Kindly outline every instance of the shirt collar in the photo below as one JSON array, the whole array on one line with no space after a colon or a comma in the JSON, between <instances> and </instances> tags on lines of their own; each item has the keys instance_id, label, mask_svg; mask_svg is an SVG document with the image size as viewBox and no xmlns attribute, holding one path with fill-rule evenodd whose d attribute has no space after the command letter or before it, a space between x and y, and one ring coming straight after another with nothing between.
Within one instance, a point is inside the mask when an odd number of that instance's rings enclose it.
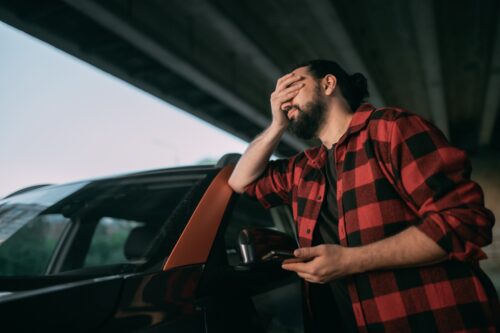
<instances>
[{"instance_id":1,"label":"shirt collar","mask_svg":"<svg viewBox=\"0 0 500 333\"><path fill-rule=\"evenodd\" d=\"M351 121L347 130L344 134L339 140L337 146L341 144L345 141L347 137L362 130L367 124L371 115L375 109L373 105L369 103L362 103L358 108L353 114ZM314 167L318 168L322 168L326 160L327 151L325 145L320 145L320 146L311 148L304 151L305 154L308 159L310 164Z\"/></svg>"}]
</instances>

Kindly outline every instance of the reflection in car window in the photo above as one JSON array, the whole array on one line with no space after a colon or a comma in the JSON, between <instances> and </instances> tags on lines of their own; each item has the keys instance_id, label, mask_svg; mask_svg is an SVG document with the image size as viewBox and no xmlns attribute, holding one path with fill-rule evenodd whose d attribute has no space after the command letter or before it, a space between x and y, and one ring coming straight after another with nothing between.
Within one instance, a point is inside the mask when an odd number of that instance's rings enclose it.
<instances>
[{"instance_id":1,"label":"reflection in car window","mask_svg":"<svg viewBox=\"0 0 500 333\"><path fill-rule=\"evenodd\" d=\"M125 243L130 235L131 231L136 228L144 226L144 223L109 217L104 217L99 220L96 228L85 260L84 267L107 265L127 262L128 260L125 255Z\"/></svg>"},{"instance_id":2,"label":"reflection in car window","mask_svg":"<svg viewBox=\"0 0 500 333\"><path fill-rule=\"evenodd\" d=\"M29 222L45 209L80 189L85 186L88 182L80 182L65 185L40 188L7 198L0 201L0 245L11 236L15 234L22 227Z\"/></svg>"},{"instance_id":3,"label":"reflection in car window","mask_svg":"<svg viewBox=\"0 0 500 333\"><path fill-rule=\"evenodd\" d=\"M5 276L19 276L42 275L46 272L49 263L58 241L66 228L71 221L59 214L39 215L31 220L21 229L0 245L0 275Z\"/></svg>"},{"instance_id":4,"label":"reflection in car window","mask_svg":"<svg viewBox=\"0 0 500 333\"><path fill-rule=\"evenodd\" d=\"M41 275L45 273L57 244L60 238L70 221L61 214L47 214L39 215L46 209L85 186L88 182L81 182L58 186L53 186L36 189L4 199L0 201L0 276L18 276Z\"/></svg>"}]
</instances>

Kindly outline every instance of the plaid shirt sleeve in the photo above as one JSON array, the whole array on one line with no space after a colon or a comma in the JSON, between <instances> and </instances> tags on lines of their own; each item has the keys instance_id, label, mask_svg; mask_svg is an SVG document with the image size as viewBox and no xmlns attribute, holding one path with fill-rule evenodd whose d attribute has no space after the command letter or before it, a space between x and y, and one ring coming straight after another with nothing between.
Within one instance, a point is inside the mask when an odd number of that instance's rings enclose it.
<instances>
[{"instance_id":1,"label":"plaid shirt sleeve","mask_svg":"<svg viewBox=\"0 0 500 333\"><path fill-rule=\"evenodd\" d=\"M287 204L287 205L291 204L292 198L292 186L295 157L288 159L281 159L270 161L262 175L255 181L245 188L245 193L250 196L255 198L266 208Z\"/></svg>"},{"instance_id":2,"label":"plaid shirt sleeve","mask_svg":"<svg viewBox=\"0 0 500 333\"><path fill-rule=\"evenodd\" d=\"M482 191L478 184L470 180L471 165L464 151L450 145L442 133L431 124L422 118L413 114L405 113L395 121L391 131L390 158L397 185L402 189L413 208L421 218L417 228L423 232L440 245L448 254L449 259L455 259L461 261L476 261L487 257L480 247L491 243L494 218L493 213L484 207L484 200Z\"/></svg>"}]
</instances>

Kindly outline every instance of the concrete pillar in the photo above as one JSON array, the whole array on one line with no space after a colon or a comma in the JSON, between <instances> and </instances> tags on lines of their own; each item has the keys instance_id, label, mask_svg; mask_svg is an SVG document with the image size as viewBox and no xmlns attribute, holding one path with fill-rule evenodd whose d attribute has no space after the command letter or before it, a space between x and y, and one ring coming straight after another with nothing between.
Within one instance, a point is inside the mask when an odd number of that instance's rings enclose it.
<instances>
[{"instance_id":1,"label":"concrete pillar","mask_svg":"<svg viewBox=\"0 0 500 333\"><path fill-rule=\"evenodd\" d=\"M483 152L471 158L473 170L472 173L472 179L479 183L484 191L486 207L493 211L496 217L496 223L493 229L493 243L483 249L489 257L480 263L483 269L493 281L499 294L500 292L500 153L496 152Z\"/></svg>"}]
</instances>

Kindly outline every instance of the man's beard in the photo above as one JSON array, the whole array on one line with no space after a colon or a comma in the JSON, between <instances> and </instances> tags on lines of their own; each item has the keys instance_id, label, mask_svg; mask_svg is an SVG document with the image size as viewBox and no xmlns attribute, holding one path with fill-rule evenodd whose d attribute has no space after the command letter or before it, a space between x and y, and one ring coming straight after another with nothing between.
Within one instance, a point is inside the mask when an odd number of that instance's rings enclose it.
<instances>
[{"instance_id":1,"label":"man's beard","mask_svg":"<svg viewBox=\"0 0 500 333\"><path fill-rule=\"evenodd\" d=\"M290 131L298 137L302 139L308 140L317 137L319 131L321 127L324 123L326 112L326 104L324 100L322 100L320 96L316 96L316 98L312 101L307 103L303 109L296 105L295 104L292 108L298 109L298 113L296 119L291 119L289 127Z\"/></svg>"}]
</instances>

